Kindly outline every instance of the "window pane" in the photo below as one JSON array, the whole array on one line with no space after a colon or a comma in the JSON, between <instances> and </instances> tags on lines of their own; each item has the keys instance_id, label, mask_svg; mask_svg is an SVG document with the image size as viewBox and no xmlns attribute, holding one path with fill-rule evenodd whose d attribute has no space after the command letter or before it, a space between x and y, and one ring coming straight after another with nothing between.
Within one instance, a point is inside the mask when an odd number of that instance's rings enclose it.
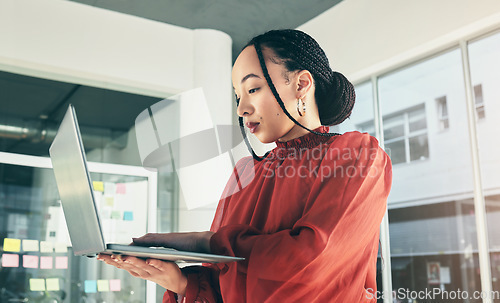
<instances>
[{"instance_id":1,"label":"window pane","mask_svg":"<svg viewBox=\"0 0 500 303\"><path fill-rule=\"evenodd\" d=\"M437 98L436 100L438 104L438 113L440 118L443 118L448 116L448 113L446 96L442 96L444 97Z\"/></svg>"},{"instance_id":2,"label":"window pane","mask_svg":"<svg viewBox=\"0 0 500 303\"><path fill-rule=\"evenodd\" d=\"M393 117L382 120L384 121L384 139L386 140L390 140L392 139L401 137L405 135L404 126L404 115L400 115Z\"/></svg>"},{"instance_id":3,"label":"window pane","mask_svg":"<svg viewBox=\"0 0 500 303\"><path fill-rule=\"evenodd\" d=\"M386 128L385 126L384 129L384 136L385 140L392 140L390 139L398 138L404 136L404 126L402 125L396 126L398 125L395 126Z\"/></svg>"},{"instance_id":4,"label":"window pane","mask_svg":"<svg viewBox=\"0 0 500 303\"><path fill-rule=\"evenodd\" d=\"M473 205L472 199L452 201L389 210L391 245L391 261L393 277L393 288L415 291L432 290L444 286L448 292L467 291L471 296L475 290L480 289L480 277L478 269L477 239L475 231ZM459 300L450 300L437 294L430 302L463 302ZM405 299L401 292L397 299Z\"/></svg>"},{"instance_id":5,"label":"window pane","mask_svg":"<svg viewBox=\"0 0 500 303\"><path fill-rule=\"evenodd\" d=\"M473 89L474 91L474 97L476 106L484 104L483 103L483 96L482 85L480 84L476 85L475 85Z\"/></svg>"},{"instance_id":6,"label":"window pane","mask_svg":"<svg viewBox=\"0 0 500 303\"><path fill-rule=\"evenodd\" d=\"M5 238L12 239L23 245L14 246L13 251L3 253L1 273L2 290L0 294L0 302L66 302L70 303L89 302L146 302L146 284L144 280L134 278L125 271L87 257L74 255L65 222L52 169L13 165L0 163L0 221L0 243L4 244ZM105 189L97 197L101 222L106 240L119 240L129 242L135 231L139 233L145 231L147 210L144 206L147 202L147 179L143 177L92 173L91 179L105 182ZM47 292L35 291L35 283L30 283L30 279L36 279L43 287L47 286ZM124 213L120 212L124 207L132 213L132 217L125 220ZM24 256L35 262L28 267ZM120 184L120 194L116 193L116 184ZM113 210L120 214L117 218L113 218ZM11 258L4 258L7 253Z\"/></svg>"},{"instance_id":7,"label":"window pane","mask_svg":"<svg viewBox=\"0 0 500 303\"><path fill-rule=\"evenodd\" d=\"M421 108L419 109L413 110L408 112L409 128L409 133L420 130L425 130L427 127L427 122L425 112L425 108Z\"/></svg>"},{"instance_id":8,"label":"window pane","mask_svg":"<svg viewBox=\"0 0 500 303\"><path fill-rule=\"evenodd\" d=\"M385 146L386 151L391 158L393 164L403 163L406 162L406 152L405 143L404 139L399 141L392 142L390 143L386 143Z\"/></svg>"},{"instance_id":9,"label":"window pane","mask_svg":"<svg viewBox=\"0 0 500 303\"><path fill-rule=\"evenodd\" d=\"M491 119L482 119L486 117L500 117L500 90L498 84L500 77L500 33L496 33L469 44L469 51L472 83L474 84L474 93L478 120L482 120L476 126L479 149L479 156L483 189L487 215L487 227L489 240L491 273L494 291L500 291L500 173L500 143L497 138L500 130L500 122L499 118ZM499 303L499 299L495 298L494 302Z\"/></svg>"},{"instance_id":10,"label":"window pane","mask_svg":"<svg viewBox=\"0 0 500 303\"><path fill-rule=\"evenodd\" d=\"M393 285L393 289L406 289L410 291L419 291L443 288L448 291L467 290L471 295L474 291L481 290L477 254L477 242L473 202L473 187L471 159L467 123L450 123L446 132L442 131L439 122L444 113L444 109L439 113L436 100L446 95L447 115L450 120L467 121L464 85L460 52L456 49L384 76L379 79L379 92L383 117L406 114L405 128L407 132L402 140L386 140L386 145L391 147L391 159L400 165L393 166L393 184L389 198L389 221ZM435 302L455 302L443 300L436 298Z\"/></svg>"},{"instance_id":11,"label":"window pane","mask_svg":"<svg viewBox=\"0 0 500 303\"><path fill-rule=\"evenodd\" d=\"M427 135L421 135L419 136L410 138L409 140L410 152L410 159L411 161L418 160L423 160L429 158L428 142L428 138Z\"/></svg>"},{"instance_id":12,"label":"window pane","mask_svg":"<svg viewBox=\"0 0 500 303\"><path fill-rule=\"evenodd\" d=\"M437 121L441 130L447 129L449 128L448 109L447 100L446 95L442 97L436 98L437 112L438 116L437 117Z\"/></svg>"}]
</instances>

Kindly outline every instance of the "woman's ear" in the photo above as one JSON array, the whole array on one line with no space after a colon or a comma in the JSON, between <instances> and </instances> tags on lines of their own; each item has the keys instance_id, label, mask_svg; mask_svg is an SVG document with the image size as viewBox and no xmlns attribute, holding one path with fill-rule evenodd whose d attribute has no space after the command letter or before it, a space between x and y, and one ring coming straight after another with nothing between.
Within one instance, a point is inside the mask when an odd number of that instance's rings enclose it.
<instances>
[{"instance_id":1,"label":"woman's ear","mask_svg":"<svg viewBox=\"0 0 500 303\"><path fill-rule=\"evenodd\" d=\"M311 73L307 70L303 70L297 73L297 98L299 98L305 96L310 91L314 84L313 78Z\"/></svg>"}]
</instances>

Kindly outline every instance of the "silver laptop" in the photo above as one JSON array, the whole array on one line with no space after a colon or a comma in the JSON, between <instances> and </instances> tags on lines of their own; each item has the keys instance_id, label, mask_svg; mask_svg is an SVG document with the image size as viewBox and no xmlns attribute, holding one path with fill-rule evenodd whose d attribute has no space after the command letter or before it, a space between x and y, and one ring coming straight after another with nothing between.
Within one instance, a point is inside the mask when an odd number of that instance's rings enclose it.
<instances>
[{"instance_id":1,"label":"silver laptop","mask_svg":"<svg viewBox=\"0 0 500 303\"><path fill-rule=\"evenodd\" d=\"M73 106L70 104L49 151L58 189L73 249L75 255L82 255L94 258L98 253L109 254L120 254L146 258L154 258L177 262L199 263L197 262L212 263L229 262L233 261L244 260L243 258L201 253L182 251L167 248L145 247L122 244L105 244L92 184L88 170L83 145L75 111Z\"/></svg>"}]
</instances>

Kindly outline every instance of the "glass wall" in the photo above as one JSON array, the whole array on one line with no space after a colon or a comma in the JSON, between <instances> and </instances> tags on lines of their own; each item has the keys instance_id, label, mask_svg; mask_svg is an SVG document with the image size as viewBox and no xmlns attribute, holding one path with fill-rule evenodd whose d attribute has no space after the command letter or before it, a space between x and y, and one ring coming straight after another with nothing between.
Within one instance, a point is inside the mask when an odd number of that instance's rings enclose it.
<instances>
[{"instance_id":1,"label":"glass wall","mask_svg":"<svg viewBox=\"0 0 500 303\"><path fill-rule=\"evenodd\" d=\"M474 100L476 113L476 122L482 183L485 200L487 219L490 261L493 290L500 292L500 177L498 173L500 169L500 143L497 138L500 130L500 123L497 119L500 115L500 87L498 83L500 76L500 33L497 32L469 43L468 47ZM498 296L494 302L500 302Z\"/></svg>"},{"instance_id":2,"label":"glass wall","mask_svg":"<svg viewBox=\"0 0 500 303\"><path fill-rule=\"evenodd\" d=\"M392 159L393 167L393 184L388 203L389 213L389 230L391 250L392 283L394 302L482 302L481 295L488 295L496 302L500 302L500 193L500 144L496 138L500 130L500 123L497 118L500 114L500 87L497 82L500 77L500 33L496 32L473 40L468 43L469 60L472 82L470 86L472 92L478 144L482 188L475 188L473 182L473 172L466 97L461 51L458 47L405 67L377 77L376 81L385 149ZM492 288L492 294L482 293L476 224L476 213L483 210L475 208L474 193L481 189L485 202ZM338 131L359 130L375 135L372 108L373 99L371 83L367 82L356 85L357 99L357 109L349 120L339 126ZM382 290L380 270L377 274L378 290ZM430 297L421 298L421 293L434 292ZM384 302L380 294L378 302ZM380 257L377 268L381 269Z\"/></svg>"},{"instance_id":3,"label":"glass wall","mask_svg":"<svg viewBox=\"0 0 500 303\"><path fill-rule=\"evenodd\" d=\"M26 76L0 71L0 152L48 157L48 149L55 135L60 122L69 104L73 104L77 114L86 154L87 161L138 166L142 166L137 144L135 125L136 117L144 110L162 99L158 98ZM1 245L5 238L28 240L45 241L45 222L41 218L46 197L32 198L42 191L55 190L52 172L48 169L38 169L0 164L0 205L9 205L0 216ZM146 285L136 278L129 279L141 282L132 296L124 296L123 291L117 292L92 294L85 292L85 285L79 282L90 272L87 279L91 276L106 276L107 270L99 266L94 268L93 263L85 258L75 257L70 250L67 254L70 269L61 271L59 276L69 283L69 277L79 285L72 288L72 294L65 290L66 299L59 298L60 302L74 302L75 291L79 291L86 302L100 301L117 302L144 302ZM172 232L178 224L178 192L177 177L171 167L167 165L158 169L158 190L156 232ZM12 285L2 278L0 284L1 292L9 296L10 286L19 284L23 291L18 297L27 297L40 296L42 293L31 293L22 260L23 256L19 254L20 258L19 268L13 269L2 266L0 270L6 279L17 279ZM111 201L102 194L103 200L109 204L104 207L105 215L114 219L125 214L109 208ZM48 175L47 187L43 188L32 182L34 176ZM96 180L108 182L109 175L95 175ZM39 267L37 273L42 276L50 271ZM136 286L122 284L121 289L132 289ZM71 268L78 268L80 273L74 277ZM158 296L163 295L164 289L158 286ZM169 132L178 133L179 129L169 128ZM25 198L32 202L26 203L17 201ZM57 192L54 197L46 198L56 202ZM45 295L56 296L52 291ZM37 237L26 234L28 230ZM13 277L11 272L21 272ZM62 290L65 282L60 280ZM23 207L22 212L14 207ZM146 229L135 229L144 233ZM4 160L0 154L0 163ZM131 242L129 236L125 242Z\"/></svg>"},{"instance_id":4,"label":"glass wall","mask_svg":"<svg viewBox=\"0 0 500 303\"><path fill-rule=\"evenodd\" d=\"M52 169L25 165L16 165L0 163L0 233L1 255L0 280L0 302L146 302L146 284L143 280L137 279L125 272L91 258L74 256ZM94 183L94 191L103 230L104 238L107 242L130 243L131 237L144 234L147 230L147 218L150 194L148 187L148 178L144 176L122 175L107 173L92 173L91 177ZM49 166L47 158L39 158L39 162L44 166Z\"/></svg>"},{"instance_id":5,"label":"glass wall","mask_svg":"<svg viewBox=\"0 0 500 303\"><path fill-rule=\"evenodd\" d=\"M134 122L139 113L161 100L160 98L134 94L111 90L21 75L0 71L0 152L5 152L29 155L48 157L48 149L55 135L60 122L70 103L75 107L88 161L97 162L138 166L142 166L141 160L138 149ZM167 232L172 231L172 226L176 226L176 216L171 213L177 202L177 196L175 182L176 177L172 169L165 167L159 169L159 196L158 205L160 217L158 227L160 232ZM169 133L178 133L178 129L169 128Z\"/></svg>"},{"instance_id":6,"label":"glass wall","mask_svg":"<svg viewBox=\"0 0 500 303\"><path fill-rule=\"evenodd\" d=\"M392 285L396 299L402 302L424 301L429 302L480 302L473 299L456 300L459 292L471 294L481 289L475 216L474 215L472 166L467 118L465 91L460 49L456 48L425 60L384 75L378 78L378 88L385 147L393 162L393 185L389 200L389 230L391 249ZM485 118L484 101L477 103L478 117ZM429 291L434 292L433 296L422 298L417 295Z\"/></svg>"}]
</instances>

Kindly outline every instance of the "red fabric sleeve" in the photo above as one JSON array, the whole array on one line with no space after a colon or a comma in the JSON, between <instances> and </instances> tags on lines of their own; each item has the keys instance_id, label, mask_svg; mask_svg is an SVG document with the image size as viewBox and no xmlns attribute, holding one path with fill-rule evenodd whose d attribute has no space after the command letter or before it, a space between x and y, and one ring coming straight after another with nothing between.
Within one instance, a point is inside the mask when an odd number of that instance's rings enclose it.
<instances>
[{"instance_id":1,"label":"red fabric sleeve","mask_svg":"<svg viewBox=\"0 0 500 303\"><path fill-rule=\"evenodd\" d=\"M379 227L386 210L386 204L392 178L390 158L379 146L376 139L366 135L343 136L329 148L321 162L315 178L303 179L309 183L309 192L302 217L296 222L292 228L269 234L265 234L250 226L237 224L222 226L211 238L211 248L213 253L246 258L243 266L238 266L238 271L246 270L245 290L247 302L368 302L365 290L368 276L374 276L373 269L378 247ZM221 289L225 300L238 297L229 289ZM221 275L221 286L231 288L231 281L225 279ZM376 289L375 281L369 281L369 286Z\"/></svg>"}]
</instances>

